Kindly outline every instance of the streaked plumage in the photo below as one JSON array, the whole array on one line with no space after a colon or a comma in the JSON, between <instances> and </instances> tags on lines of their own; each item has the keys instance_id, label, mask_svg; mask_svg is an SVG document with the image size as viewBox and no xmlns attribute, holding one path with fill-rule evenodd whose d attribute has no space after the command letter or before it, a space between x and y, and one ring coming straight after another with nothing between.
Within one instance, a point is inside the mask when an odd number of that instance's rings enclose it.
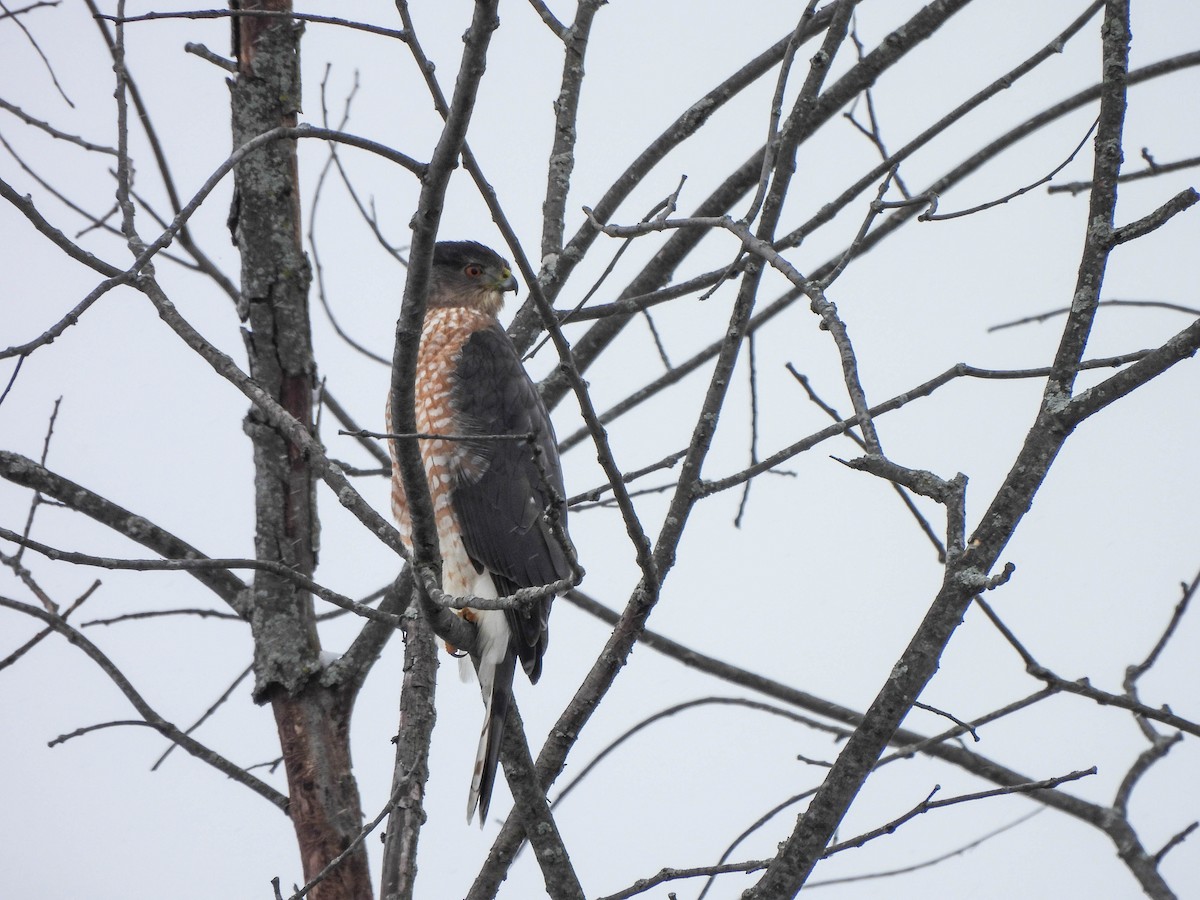
<instances>
[{"instance_id":1,"label":"streaked plumage","mask_svg":"<svg viewBox=\"0 0 1200 900\"><path fill-rule=\"evenodd\" d=\"M569 577L570 565L545 516L552 499L546 480L560 499L564 494L555 438L547 412L513 345L497 321L503 292L517 287L507 263L489 248L474 242L443 242L436 245L416 373L415 416L418 432L453 435L536 434L544 476L525 441L422 439L420 447L433 502L443 566L443 589L447 594L495 597ZM547 598L522 611L466 611L464 615L478 625L481 641L476 665L486 708L468 804L468 820L479 806L482 826L489 807L517 658L532 682L538 681L548 638L547 621L552 598ZM393 448L392 506L406 544L411 540L411 524Z\"/></svg>"}]
</instances>

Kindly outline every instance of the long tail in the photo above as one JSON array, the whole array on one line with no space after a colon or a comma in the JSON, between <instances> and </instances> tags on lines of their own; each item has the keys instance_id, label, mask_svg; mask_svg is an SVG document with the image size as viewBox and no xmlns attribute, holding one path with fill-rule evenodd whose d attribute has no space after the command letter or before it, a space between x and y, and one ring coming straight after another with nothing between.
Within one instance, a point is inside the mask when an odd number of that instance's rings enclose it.
<instances>
[{"instance_id":1,"label":"long tail","mask_svg":"<svg viewBox=\"0 0 1200 900\"><path fill-rule=\"evenodd\" d=\"M485 700L485 714L477 750L467 808L467 818L470 823L478 806L480 814L480 828L485 824L495 782L506 719L511 697L516 658L512 652L506 652L502 660L492 665L482 661L478 670Z\"/></svg>"},{"instance_id":2,"label":"long tail","mask_svg":"<svg viewBox=\"0 0 1200 900\"><path fill-rule=\"evenodd\" d=\"M485 706L485 714L477 750L467 808L467 822L472 821L476 808L480 808L480 827L485 822L495 781L505 721L510 703L515 666L515 655L510 645L511 633L504 611L473 611L474 620L478 630L478 656L472 659L475 665Z\"/></svg>"}]
</instances>

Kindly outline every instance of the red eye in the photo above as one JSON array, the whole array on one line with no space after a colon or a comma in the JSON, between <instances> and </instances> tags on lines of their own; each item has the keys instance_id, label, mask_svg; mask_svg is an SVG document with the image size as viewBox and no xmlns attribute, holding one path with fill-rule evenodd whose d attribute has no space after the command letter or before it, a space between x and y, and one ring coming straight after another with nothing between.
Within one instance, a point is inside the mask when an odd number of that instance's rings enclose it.
<instances>
[{"instance_id":1,"label":"red eye","mask_svg":"<svg viewBox=\"0 0 1200 900\"><path fill-rule=\"evenodd\" d=\"M472 278L478 278L483 274L483 270L480 265L472 263L467 265L464 270L466 275Z\"/></svg>"}]
</instances>

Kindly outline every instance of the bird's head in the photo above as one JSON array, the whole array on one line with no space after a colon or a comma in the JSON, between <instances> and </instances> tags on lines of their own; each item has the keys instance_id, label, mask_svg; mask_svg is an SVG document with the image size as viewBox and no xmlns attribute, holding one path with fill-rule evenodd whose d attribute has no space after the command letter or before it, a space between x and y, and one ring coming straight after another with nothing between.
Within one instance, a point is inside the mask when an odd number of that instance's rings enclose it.
<instances>
[{"instance_id":1,"label":"bird's head","mask_svg":"<svg viewBox=\"0 0 1200 900\"><path fill-rule=\"evenodd\" d=\"M495 316L503 304L503 292L517 290L518 284L511 271L509 263L490 248L473 241L449 241L436 243L433 255L428 302L429 307L462 307L478 309Z\"/></svg>"}]
</instances>

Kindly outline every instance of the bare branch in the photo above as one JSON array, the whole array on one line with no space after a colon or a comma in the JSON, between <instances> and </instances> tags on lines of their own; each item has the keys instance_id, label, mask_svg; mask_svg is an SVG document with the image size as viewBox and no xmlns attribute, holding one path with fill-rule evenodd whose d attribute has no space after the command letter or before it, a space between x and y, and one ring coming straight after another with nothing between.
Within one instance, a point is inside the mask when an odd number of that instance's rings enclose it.
<instances>
[{"instance_id":1,"label":"bare branch","mask_svg":"<svg viewBox=\"0 0 1200 900\"><path fill-rule=\"evenodd\" d=\"M354 420L349 413L334 397L326 387L322 387L321 396L321 402L343 426L346 434L360 435L363 431ZM359 443L373 458L390 472L391 466L391 460L386 450L367 438L359 437Z\"/></svg>"},{"instance_id":2,"label":"bare branch","mask_svg":"<svg viewBox=\"0 0 1200 900\"><path fill-rule=\"evenodd\" d=\"M167 559L186 560L205 560L205 555L168 531L79 485L18 454L0 450L0 477L48 496L90 517ZM243 618L248 614L245 583L224 569L202 566L191 570L194 577L211 590Z\"/></svg>"},{"instance_id":3,"label":"bare branch","mask_svg":"<svg viewBox=\"0 0 1200 900\"><path fill-rule=\"evenodd\" d=\"M35 7L28 7L15 11L9 10L6 4L0 1L0 11L4 12L4 17L10 19L23 34L42 62L56 90L69 107L74 108L75 104L69 98L60 84L49 60L32 34L22 21L19 15Z\"/></svg>"},{"instance_id":4,"label":"bare branch","mask_svg":"<svg viewBox=\"0 0 1200 900\"><path fill-rule=\"evenodd\" d=\"M542 869L547 895L552 900L584 900L584 895L569 854L553 816L531 755L520 714L514 702L509 711L503 739L504 746L501 759L507 781L513 793L514 811L510 817L519 819Z\"/></svg>"},{"instance_id":5,"label":"bare branch","mask_svg":"<svg viewBox=\"0 0 1200 900\"><path fill-rule=\"evenodd\" d=\"M114 663L88 639L58 616L46 612L34 606L0 596L0 605L40 620L90 657L118 688L142 717L145 724L159 731L193 756L215 768L231 779L246 786L286 812L288 799L276 790L208 748L203 746L157 714L145 701Z\"/></svg>"},{"instance_id":6,"label":"bare branch","mask_svg":"<svg viewBox=\"0 0 1200 900\"><path fill-rule=\"evenodd\" d=\"M190 726L183 733L190 735L216 713L218 709L228 701L237 687L253 672L253 666L247 666L228 686L213 704ZM156 771L162 764L178 744L171 743L151 767L151 771Z\"/></svg>"},{"instance_id":7,"label":"bare branch","mask_svg":"<svg viewBox=\"0 0 1200 900\"><path fill-rule=\"evenodd\" d=\"M1100 117L1096 140L1095 171L1096 190L1092 191L1087 230L1075 293L1075 307L1060 342L1038 416L1004 484L960 553L952 554L943 585L917 632L866 714L863 725L853 734L764 877L746 893L746 900L796 892L803 886L833 833L896 729L936 670L937 662L978 588L978 579L987 575L1029 506L1070 431L1055 420L1057 411L1069 398L1091 327L1110 244L1126 100L1129 38L1129 8L1123 0L1108 0L1105 16Z\"/></svg>"},{"instance_id":8,"label":"bare branch","mask_svg":"<svg viewBox=\"0 0 1200 900\"><path fill-rule=\"evenodd\" d=\"M326 290L323 267L316 237L318 207L326 179L332 167L336 166L363 218L374 227L377 237L381 237L373 222L359 201L342 166L336 150L336 144L330 143L328 157L318 176L313 191L309 217L308 241L319 298L326 315L338 336L349 346L367 358L384 365L390 365L390 360L372 351L351 337L342 327L334 313ZM341 120L336 129L344 130L349 120L351 105L359 87L357 71L353 86L347 95ZM330 126L326 99L326 91L331 65L327 64L320 88L322 120L324 127Z\"/></svg>"},{"instance_id":9,"label":"bare branch","mask_svg":"<svg viewBox=\"0 0 1200 900\"><path fill-rule=\"evenodd\" d=\"M593 771L611 754L625 742L653 724L688 710L708 706L739 706L785 718L813 729L844 738L850 733L844 729L761 702L738 697L725 697L717 696L700 698L674 705L642 719L629 728L607 745L573 777L567 782L551 804L551 808L555 808Z\"/></svg>"},{"instance_id":10,"label":"bare branch","mask_svg":"<svg viewBox=\"0 0 1200 900\"><path fill-rule=\"evenodd\" d=\"M36 634L6 657L0 661L0 670L7 668L15 663L44 639L55 632L53 628L47 627ZM56 609L47 609L52 614L57 615L65 622L73 612L79 608L100 586L101 582L97 580L90 585L66 610L60 612ZM8 557L3 561L8 564Z\"/></svg>"},{"instance_id":11,"label":"bare branch","mask_svg":"<svg viewBox=\"0 0 1200 900\"><path fill-rule=\"evenodd\" d=\"M1095 767L1063 776L995 790L963 795L933 802L932 794L906 814L874 830L851 840L832 845L825 853L827 857L844 850L859 847L871 840L893 832L902 825L919 815L944 806L1012 793L1025 793L1054 788L1060 784L1097 773ZM629 888L604 897L599 900L626 900L668 881L697 877L734 873L752 873L766 868L771 860L752 860L744 862L682 869L665 868L651 878L641 879ZM850 878L813 884L834 884L857 879ZM939 861L962 852L965 848L938 858ZM920 866L896 870L898 872L909 871Z\"/></svg>"},{"instance_id":12,"label":"bare branch","mask_svg":"<svg viewBox=\"0 0 1200 900\"><path fill-rule=\"evenodd\" d=\"M543 226L541 246L541 260L551 259L561 253L565 228L565 213L574 161L577 116L584 75L584 62L593 19L605 0L579 0L574 21L569 29L555 30L565 46L560 91L554 103L555 119L554 138L547 167L547 184L543 210ZM535 1L535 7L547 22L555 21L546 8Z\"/></svg>"},{"instance_id":13,"label":"bare branch","mask_svg":"<svg viewBox=\"0 0 1200 900\"><path fill-rule=\"evenodd\" d=\"M676 451L657 461L646 466L622 475L622 482L626 484L631 483L648 474L665 469L670 469L676 466L686 453L686 449ZM585 501L596 501L613 488L608 483L581 493L569 498L565 502L568 507L572 507Z\"/></svg>"},{"instance_id":14,"label":"bare branch","mask_svg":"<svg viewBox=\"0 0 1200 900\"><path fill-rule=\"evenodd\" d=\"M1063 776L961 795L941 800L932 800L933 794L937 792L938 787L923 801L907 813L877 828L851 839L833 844L823 853L825 858L848 849L855 849L878 837L892 833L899 827L917 816L938 808L992 797L1049 790L1063 784L1096 774L1098 770L1093 766L1088 769L1071 772Z\"/></svg>"},{"instance_id":15,"label":"bare branch","mask_svg":"<svg viewBox=\"0 0 1200 900\"><path fill-rule=\"evenodd\" d=\"M991 370L960 363L912 389L870 408L869 413L873 419L902 407L914 400L927 397L950 382L961 377L1006 380L1048 377L1051 367L1007 370ZM794 443L761 460L758 465L726 477L702 483L698 488L705 496L735 487L744 481L772 468L793 457L812 448L828 439L847 433L858 424L858 417L852 417L841 421ZM1143 350L1115 357L1085 361L1080 366L1081 370L1122 366L1144 358L1152 352Z\"/></svg>"},{"instance_id":16,"label":"bare branch","mask_svg":"<svg viewBox=\"0 0 1200 900\"><path fill-rule=\"evenodd\" d=\"M1002 205L1025 194L1050 181L1073 161L1092 135L1098 124L1098 119L1089 129L1083 138L1067 158L1046 175L1035 181L994 200L964 210L948 213L936 213L937 199L935 194L930 203L930 209L918 216L918 221L940 221L963 217ZM920 196L913 200L923 200Z\"/></svg>"},{"instance_id":17,"label":"bare branch","mask_svg":"<svg viewBox=\"0 0 1200 900\"><path fill-rule=\"evenodd\" d=\"M42 218L28 197L21 197L6 183L0 180L0 195L19 209L38 229L72 257L109 276L64 318L40 337L23 345L18 345L0 351L0 359L18 355L28 355L33 349L51 342L71 325L101 296L118 285L132 283L154 256L171 242L220 181L247 155L274 141L307 138L337 141L371 151L403 166L418 175L424 171L424 166L407 156L370 140L308 125L279 127L259 135L242 145L214 171L189 203L185 205L159 237L139 252L133 264L124 271L105 263L78 247Z\"/></svg>"},{"instance_id":18,"label":"bare branch","mask_svg":"<svg viewBox=\"0 0 1200 900\"><path fill-rule=\"evenodd\" d=\"M542 0L529 0L530 5L556 36L565 41L567 40L569 34L569 30L562 22L557 19Z\"/></svg>"},{"instance_id":19,"label":"bare branch","mask_svg":"<svg viewBox=\"0 0 1200 900\"><path fill-rule=\"evenodd\" d=\"M59 6L60 0L35 0L37 1L23 7L12 10L5 8L4 12L0 15L0 19L19 16L40 8L55 7Z\"/></svg>"},{"instance_id":20,"label":"bare branch","mask_svg":"<svg viewBox=\"0 0 1200 900\"><path fill-rule=\"evenodd\" d=\"M643 179L670 151L697 131L717 110L768 71L781 59L791 39L790 33L747 64L691 106L638 156L593 207L595 218L605 223ZM544 261L543 276L538 283L544 283L549 297L553 299L599 233L590 221L585 221L558 258ZM538 316L532 305L528 303L515 317L511 332L519 349L527 347L532 343ZM814 16L805 37L810 38L828 25L836 4L829 4ZM748 178L756 177L761 169L761 160L758 165L738 174ZM727 195L735 192L722 192L721 208L726 210L735 198ZM645 293L646 287L633 292Z\"/></svg>"},{"instance_id":21,"label":"bare branch","mask_svg":"<svg viewBox=\"0 0 1200 900\"><path fill-rule=\"evenodd\" d=\"M414 896L417 871L417 854L420 831L426 819L425 792L429 774L429 756L432 732L436 716L434 704L438 663L438 652L430 619L414 610L406 617L404 675L401 688L398 730L391 791L395 803L384 840L381 900L408 900ZM406 599L414 594L410 567L406 567L402 594ZM352 654L368 635L367 630L352 649Z\"/></svg>"},{"instance_id":22,"label":"bare branch","mask_svg":"<svg viewBox=\"0 0 1200 900\"><path fill-rule=\"evenodd\" d=\"M237 73L237 63L212 51L202 43L189 42L184 45L185 51L209 62L228 72Z\"/></svg>"},{"instance_id":23,"label":"bare branch","mask_svg":"<svg viewBox=\"0 0 1200 900\"><path fill-rule=\"evenodd\" d=\"M1035 664L1029 669L1029 674L1057 690L1078 695L1090 699L1103 706L1114 706L1128 710L1140 716L1166 724L1200 738L1200 723L1189 720L1177 715L1165 706L1161 708L1150 707L1122 695L1109 692L1093 687L1087 677L1072 681L1062 678L1043 666Z\"/></svg>"},{"instance_id":24,"label":"bare branch","mask_svg":"<svg viewBox=\"0 0 1200 900\"><path fill-rule=\"evenodd\" d=\"M291 895L287 900L299 900L310 893L313 889L328 877L359 848L365 838L378 827L385 817L391 813L399 798L394 792L388 802L375 818L363 825L359 832L338 855L334 857L314 876L301 888Z\"/></svg>"},{"instance_id":25,"label":"bare branch","mask_svg":"<svg viewBox=\"0 0 1200 900\"><path fill-rule=\"evenodd\" d=\"M88 151L116 156L117 152L115 148L94 143L81 137L63 132L55 128L51 125L28 114L12 103L0 98L0 109L4 109L19 118L27 124L40 130L54 138L74 144Z\"/></svg>"},{"instance_id":26,"label":"bare branch","mask_svg":"<svg viewBox=\"0 0 1200 900\"><path fill-rule=\"evenodd\" d=\"M940 193L962 180L1021 139L1099 97L1101 85L1097 84L1031 117L974 154L930 185L925 193ZM672 385L717 355L720 345L719 340L600 415L600 422L606 424ZM815 229L826 222L886 171L889 165L885 162L825 207L807 223L775 242L780 249L798 244ZM893 156L889 164L931 139L951 122L1005 86L1018 70L1014 70L972 98ZM1130 72L1127 79L1130 85L1152 80L1200 64L1200 50L1167 59ZM899 210L865 237L862 252L866 252L916 216L918 207L910 205ZM762 327L805 294L794 288L766 306L751 319L748 328L752 331ZM610 331L592 341L585 339L576 343L576 351L585 361L610 338ZM1038 62L1061 49L1061 37L1017 69L1028 71ZM560 444L567 449L586 437L586 431L581 430L564 438ZM835 263L827 262L811 272L810 277L819 281ZM1072 24L1070 31L1077 31L1095 11L1091 9ZM631 291L639 297L648 291L643 281L637 281ZM693 281L719 278L723 268ZM899 41L886 42L889 47L898 47ZM672 239L679 239L689 233L685 230Z\"/></svg>"},{"instance_id":27,"label":"bare branch","mask_svg":"<svg viewBox=\"0 0 1200 900\"><path fill-rule=\"evenodd\" d=\"M200 619L211 618L240 622L245 620L237 614L202 608L179 608L164 610L150 610L124 614L107 618L89 620L81 623L80 627L84 628L96 626L108 626L125 622L175 616L193 616Z\"/></svg>"},{"instance_id":28,"label":"bare branch","mask_svg":"<svg viewBox=\"0 0 1200 900\"><path fill-rule=\"evenodd\" d=\"M423 325L433 249L451 171L465 148L465 140L493 31L499 26L495 0L477 2L466 36L452 103L443 106L445 123L422 180L422 186L412 224L413 236L410 260L400 313L396 322L389 407L389 429L401 433L415 433L415 378L419 343ZM405 491L412 528L412 558L418 588L423 598L427 574L439 581L441 560L427 481L415 439L394 441L396 468ZM397 8L405 25L410 51L419 59L423 58L405 0L397 0ZM430 66L426 80L434 79Z\"/></svg>"},{"instance_id":29,"label":"bare branch","mask_svg":"<svg viewBox=\"0 0 1200 900\"><path fill-rule=\"evenodd\" d=\"M119 16L96 14L96 18L103 19L118 24L134 23L170 19L203 19L249 17L264 19L275 18L291 21L300 21L331 25L357 30L405 41L409 38L405 32L363 22L341 18L290 11L284 12L265 10L230 9L198 10L162 12L152 12L134 16Z\"/></svg>"},{"instance_id":30,"label":"bare branch","mask_svg":"<svg viewBox=\"0 0 1200 900\"><path fill-rule=\"evenodd\" d=\"M1113 244L1120 244L1146 235L1165 224L1176 215L1188 209L1200 201L1200 194L1192 187L1180 192L1152 213L1136 221L1115 229L1112 235Z\"/></svg>"},{"instance_id":31,"label":"bare branch","mask_svg":"<svg viewBox=\"0 0 1200 900\"><path fill-rule=\"evenodd\" d=\"M900 485L892 482L893 488L936 550L939 562L945 562L946 554L944 544L933 530L928 521L915 504L908 492ZM800 372L789 362L786 367L802 386L811 401L820 408L835 421L840 422L842 417L835 408L825 403L815 392L808 378ZM867 444L854 432L849 430L843 433L865 451ZM751 468L756 467L752 463Z\"/></svg>"},{"instance_id":32,"label":"bare branch","mask_svg":"<svg viewBox=\"0 0 1200 900\"><path fill-rule=\"evenodd\" d=\"M1122 183L1155 177L1184 169L1200 166L1200 156L1190 158L1170 163L1155 163L1142 170L1121 174L1117 182ZM1047 188L1048 194L1067 192L1073 196L1092 187L1092 181L1081 181L1057 185L1052 185Z\"/></svg>"},{"instance_id":33,"label":"bare branch","mask_svg":"<svg viewBox=\"0 0 1200 900\"><path fill-rule=\"evenodd\" d=\"M1144 660L1139 664L1129 666L1126 671L1125 684L1126 691L1132 693L1138 679L1154 665L1170 640L1174 635L1179 624L1200 587L1200 572L1191 582L1182 584L1182 596L1175 608L1166 628L1156 644Z\"/></svg>"},{"instance_id":34,"label":"bare branch","mask_svg":"<svg viewBox=\"0 0 1200 900\"><path fill-rule=\"evenodd\" d=\"M1154 764L1164 759L1171 749L1183 739L1183 732L1176 732L1169 736L1157 736L1151 746L1141 753L1127 772L1117 790L1113 805L1114 812L1128 821L1129 801L1133 791L1139 782L1149 771Z\"/></svg>"},{"instance_id":35,"label":"bare branch","mask_svg":"<svg viewBox=\"0 0 1200 900\"><path fill-rule=\"evenodd\" d=\"M1072 398L1063 410L1064 421L1073 425L1082 421L1152 380L1178 363L1195 355L1200 346L1200 318L1179 332L1158 348L1145 353L1127 368Z\"/></svg>"},{"instance_id":36,"label":"bare branch","mask_svg":"<svg viewBox=\"0 0 1200 900\"><path fill-rule=\"evenodd\" d=\"M1153 861L1155 865L1161 864L1162 860L1168 852L1178 846L1200 827L1200 821L1192 823L1171 838L1153 857Z\"/></svg>"},{"instance_id":37,"label":"bare branch","mask_svg":"<svg viewBox=\"0 0 1200 900\"><path fill-rule=\"evenodd\" d=\"M286 579L311 592L327 602L358 615L398 627L398 619L322 586L301 573L280 562L263 559L219 559L197 558L151 559L122 559L102 557L54 548L0 527L0 539L11 541L33 550L52 560L116 570L145 571L182 571L202 569L247 569L267 572Z\"/></svg>"},{"instance_id":38,"label":"bare branch","mask_svg":"<svg viewBox=\"0 0 1200 900\"><path fill-rule=\"evenodd\" d=\"M867 880L893 877L936 865L946 860L960 855L981 845L989 840L1018 826L1040 814L1044 810L1036 809L1005 825L993 830L974 840L948 852L912 865L866 874L812 881L808 883L806 889L810 890L821 887Z\"/></svg>"},{"instance_id":39,"label":"bare branch","mask_svg":"<svg viewBox=\"0 0 1200 900\"><path fill-rule=\"evenodd\" d=\"M783 98L794 59L814 16L816 0L809 0L799 18L783 55L769 112L767 137L765 142L761 173L755 194L746 213L740 218L747 225L755 220L766 199L768 185L775 168L781 137L779 128L783 110Z\"/></svg>"},{"instance_id":40,"label":"bare branch","mask_svg":"<svg viewBox=\"0 0 1200 900\"><path fill-rule=\"evenodd\" d=\"M1200 309L1164 301L1112 299L1099 301L1098 307L1109 307L1156 308L1179 312L1200 317ZM1070 310L1069 306L1032 316L1029 316L991 326L987 329L988 333L1012 327L1033 323L1040 323L1055 317L1067 314Z\"/></svg>"}]
</instances>

